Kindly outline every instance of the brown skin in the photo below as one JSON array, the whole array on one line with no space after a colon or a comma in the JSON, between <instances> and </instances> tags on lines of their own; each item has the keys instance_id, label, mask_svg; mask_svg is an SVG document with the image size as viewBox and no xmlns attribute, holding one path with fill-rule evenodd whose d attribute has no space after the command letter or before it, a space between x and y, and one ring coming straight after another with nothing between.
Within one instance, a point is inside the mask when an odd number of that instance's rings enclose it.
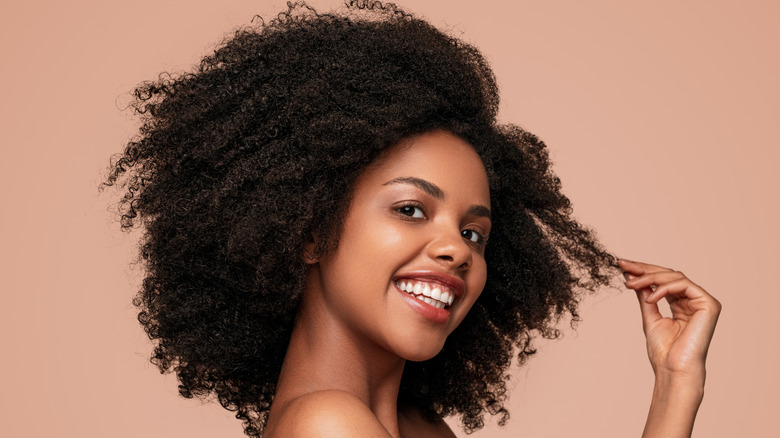
<instances>
[{"instance_id":1,"label":"brown skin","mask_svg":"<svg viewBox=\"0 0 780 438\"><path fill-rule=\"evenodd\" d=\"M640 305L649 358L655 375L655 385L649 414L643 435L644 438L656 437L677 438L690 437L697 411L703 397L706 373L705 364L707 353L722 306L718 301L680 272L659 266L620 259L619 264L626 278L626 286L636 291ZM664 298L669 302L672 313L672 317L664 317L660 314L657 302Z\"/></svg>"},{"instance_id":2,"label":"brown skin","mask_svg":"<svg viewBox=\"0 0 780 438\"><path fill-rule=\"evenodd\" d=\"M398 412L397 397L405 360L428 360L440 351L447 337L463 319L482 291L486 280L486 267L481 239L490 232L491 221L483 214L491 208L487 175L479 157L469 144L449 133L438 131L414 137L389 149L384 157L361 175L356 184L337 249L312 262L307 287L285 359L274 403L270 412L266 436L420 436L426 432L432 436L454 436L444 422L430 424L411 411ZM395 280L422 278L427 271L462 281L462 294L454 301L445 322L432 321L420 313L405 293L398 290ZM415 177L436 186L443 196L435 196L409 180Z\"/></svg>"},{"instance_id":3,"label":"brown skin","mask_svg":"<svg viewBox=\"0 0 780 438\"><path fill-rule=\"evenodd\" d=\"M466 142L446 132L438 131L416 136L393 147L357 180L337 249L318 259L306 259L311 265L307 285L267 423L265 437L455 437L444 421L428 422L415 410L396 406L405 360L423 361L439 353L448 335L457 327L481 293L487 277L482 238L490 232L488 180L480 158ZM621 260L628 287L638 292L649 355L656 377L656 385L643 437L689 437L703 392L705 357L720 310L720 303L680 273L653 265ZM421 272L435 272L462 281L462 294L453 303L445 321L431 321L396 285L396 280L419 277ZM671 303L672 318L661 317L656 303L664 297ZM442 191L438 196L409 181L409 177L427 181Z\"/></svg>"}]
</instances>

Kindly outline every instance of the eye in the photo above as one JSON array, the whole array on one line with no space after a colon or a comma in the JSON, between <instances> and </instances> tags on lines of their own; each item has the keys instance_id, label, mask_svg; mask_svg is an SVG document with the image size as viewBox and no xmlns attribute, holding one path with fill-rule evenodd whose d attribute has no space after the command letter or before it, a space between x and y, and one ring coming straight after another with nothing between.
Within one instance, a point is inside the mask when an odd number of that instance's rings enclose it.
<instances>
[{"instance_id":1,"label":"eye","mask_svg":"<svg viewBox=\"0 0 780 438\"><path fill-rule=\"evenodd\" d=\"M461 236L466 239L480 246L484 245L486 238L484 235L476 230L467 229L462 231L461 232Z\"/></svg>"},{"instance_id":2,"label":"eye","mask_svg":"<svg viewBox=\"0 0 780 438\"><path fill-rule=\"evenodd\" d=\"M419 206L411 204L406 204L395 209L402 215L417 219L422 219L426 217L423 211Z\"/></svg>"}]
</instances>

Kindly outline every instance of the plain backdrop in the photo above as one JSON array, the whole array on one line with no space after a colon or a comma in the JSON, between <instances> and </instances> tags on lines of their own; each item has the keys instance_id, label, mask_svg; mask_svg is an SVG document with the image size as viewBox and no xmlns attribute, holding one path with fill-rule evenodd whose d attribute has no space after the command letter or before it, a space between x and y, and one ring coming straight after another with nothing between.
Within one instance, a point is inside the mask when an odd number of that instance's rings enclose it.
<instances>
[{"instance_id":1,"label":"plain backdrop","mask_svg":"<svg viewBox=\"0 0 780 438\"><path fill-rule=\"evenodd\" d=\"M780 3L772 1L468 1L408 1L402 6L480 48L494 67L502 92L500 118L536 133L548 144L565 191L573 201L576 217L596 230L603 243L617 255L678 268L722 301L723 310L708 360L708 383L694 432L697 437L777 437L780 290L777 285L780 118ZM162 375L147 361L152 347L137 322L131 301L143 275L133 263L139 233L122 233L110 209L118 193L97 191L112 154L119 152L138 124L124 108L133 87L163 71L184 72L213 50L224 35L259 14L269 18L287 7L282 0L254 1L147 0L123 1L74 0L67 2L33 0L0 4L0 231L2 310L0 318L0 435L7 437L242 437L241 424L217 404L179 398L174 375ZM607 291L585 299L577 331L566 328L563 340L540 343L540 353L523 368L512 370L509 425L500 429L492 419L474 437L640 436L652 392L652 373L646 359L635 293ZM337 0L311 1L320 11L341 5Z\"/></svg>"}]
</instances>

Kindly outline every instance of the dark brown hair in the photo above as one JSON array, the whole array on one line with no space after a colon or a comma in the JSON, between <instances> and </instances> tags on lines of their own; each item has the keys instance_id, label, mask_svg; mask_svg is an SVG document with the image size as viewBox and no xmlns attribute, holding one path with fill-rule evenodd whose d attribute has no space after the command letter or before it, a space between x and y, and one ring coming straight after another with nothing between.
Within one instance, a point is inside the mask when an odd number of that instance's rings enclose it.
<instances>
[{"instance_id":1,"label":"dark brown hair","mask_svg":"<svg viewBox=\"0 0 780 438\"><path fill-rule=\"evenodd\" d=\"M448 130L469 142L481 156L489 176L494 224L486 251L488 280L483 294L437 356L427 361L406 363L398 402L414 406L430 418L458 414L467 432L482 428L484 412L507 418L504 402L506 371L516 350L521 364L533 351L532 336L557 337L556 323L563 314L577 318L578 293L607 283L615 260L598 245L592 234L571 218L571 207L551 169L545 144L517 126L496 124L498 96L494 75L478 50L389 4L352 1L346 14L319 14L305 4L293 4L273 21L239 29L191 73L162 76L135 89L134 108L144 124L113 165L105 184L124 187L120 207L124 229L138 223L145 229L140 251L146 275L134 303L140 308L139 320L156 346L151 360L163 371L176 371L183 397L215 395L221 404L245 422L246 435L262 436L308 269L300 254L308 242L319 241L318 255L335 246L355 178L387 148L412 135L437 129Z\"/></svg>"}]
</instances>

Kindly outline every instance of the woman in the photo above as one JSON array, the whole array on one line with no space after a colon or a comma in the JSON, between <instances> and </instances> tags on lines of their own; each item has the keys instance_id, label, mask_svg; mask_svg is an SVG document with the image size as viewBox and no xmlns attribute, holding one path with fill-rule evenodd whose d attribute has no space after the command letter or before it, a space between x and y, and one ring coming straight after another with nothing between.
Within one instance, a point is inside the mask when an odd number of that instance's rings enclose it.
<instances>
[{"instance_id":1,"label":"woman","mask_svg":"<svg viewBox=\"0 0 780 438\"><path fill-rule=\"evenodd\" d=\"M458 413L467 432L481 428L485 412L508 419L504 406L506 371L516 348L521 364L533 351L532 336L557 337L556 322L566 313L575 318L579 293L609 284L618 267L626 273L629 287L638 291L656 383L646 436L689 436L702 394L705 356L720 308L718 302L678 272L646 264L614 260L571 215L570 204L551 171L544 143L516 126L496 124L497 88L491 70L476 49L391 6L353 1L351 15L319 15L305 5L294 5L270 24L239 31L192 73L145 84L136 90L136 108L145 123L113 168L108 184L122 179L127 188L123 203L123 227L140 220L146 229L141 251L148 272L135 303L142 309L138 318L157 345L152 359L162 369L177 372L182 396L215 394L226 408L236 410L249 436L453 436L442 417ZM660 317L656 303L665 296L672 304L674 319Z\"/></svg>"}]
</instances>

